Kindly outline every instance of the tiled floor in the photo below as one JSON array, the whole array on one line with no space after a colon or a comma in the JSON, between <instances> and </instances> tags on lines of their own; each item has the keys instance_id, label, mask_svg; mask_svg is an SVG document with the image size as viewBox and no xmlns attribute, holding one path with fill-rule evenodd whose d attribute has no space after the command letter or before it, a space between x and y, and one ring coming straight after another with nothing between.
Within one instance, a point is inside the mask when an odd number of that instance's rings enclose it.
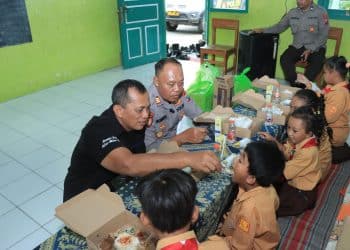
<instances>
[{"instance_id":1,"label":"tiled floor","mask_svg":"<svg viewBox=\"0 0 350 250\"><path fill-rule=\"evenodd\" d=\"M87 121L94 115L100 113L111 104L110 97L113 86L122 79L133 78L143 82L147 87L151 83L154 71L152 64L125 70L118 68L112 69L69 82L0 104L0 241L0 249L31 249L56 232L63 225L54 215L54 208L62 202L63 188L63 181L66 174L73 148L78 139L81 130ZM200 64L188 61L183 61L185 76L185 85L189 85L193 80Z\"/></svg>"}]
</instances>

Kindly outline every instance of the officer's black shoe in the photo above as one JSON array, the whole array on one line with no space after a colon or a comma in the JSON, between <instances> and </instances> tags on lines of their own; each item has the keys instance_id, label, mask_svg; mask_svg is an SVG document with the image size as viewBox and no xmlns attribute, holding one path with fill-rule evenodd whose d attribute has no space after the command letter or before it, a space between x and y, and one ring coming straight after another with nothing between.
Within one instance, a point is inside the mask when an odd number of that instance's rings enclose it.
<instances>
[{"instance_id":1,"label":"officer's black shoe","mask_svg":"<svg viewBox=\"0 0 350 250\"><path fill-rule=\"evenodd\" d=\"M294 87L305 89L306 87L307 86L303 83L299 82L295 82L290 84L293 88Z\"/></svg>"}]
</instances>

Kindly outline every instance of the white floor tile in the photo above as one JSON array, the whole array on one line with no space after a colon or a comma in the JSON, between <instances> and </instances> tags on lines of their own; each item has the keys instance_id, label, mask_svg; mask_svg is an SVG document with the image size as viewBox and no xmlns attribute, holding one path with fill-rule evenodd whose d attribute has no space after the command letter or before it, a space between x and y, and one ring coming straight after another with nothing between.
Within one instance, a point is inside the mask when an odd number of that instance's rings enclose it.
<instances>
[{"instance_id":1,"label":"white floor tile","mask_svg":"<svg viewBox=\"0 0 350 250\"><path fill-rule=\"evenodd\" d=\"M46 107L40 110L40 112L36 112L32 114L32 116L39 120L44 121L46 122L54 125L58 123L63 122L70 119L74 117L74 115L66 111L65 111L51 107L47 107L46 105Z\"/></svg>"},{"instance_id":2,"label":"white floor tile","mask_svg":"<svg viewBox=\"0 0 350 250\"><path fill-rule=\"evenodd\" d=\"M25 155L34 151L42 147L42 144L41 144L30 138L27 137L22 140L10 144L4 145L0 145L0 149L7 154L11 156L15 159Z\"/></svg>"},{"instance_id":3,"label":"white floor tile","mask_svg":"<svg viewBox=\"0 0 350 250\"><path fill-rule=\"evenodd\" d=\"M53 184L56 184L63 181L67 173L69 165L70 165L70 158L66 157L64 157L60 159L51 163L44 167L35 170L36 174L37 173L44 178L49 181Z\"/></svg>"},{"instance_id":4,"label":"white floor tile","mask_svg":"<svg viewBox=\"0 0 350 250\"><path fill-rule=\"evenodd\" d=\"M5 198L4 197L0 195L0 216L6 213L15 208L14 204L13 204Z\"/></svg>"},{"instance_id":5,"label":"white floor tile","mask_svg":"<svg viewBox=\"0 0 350 250\"><path fill-rule=\"evenodd\" d=\"M11 161L3 164L0 167L1 174L0 175L0 188L6 186L6 185L11 183L28 174L32 172L31 171L27 169L22 165L19 163L12 160Z\"/></svg>"},{"instance_id":6,"label":"white floor tile","mask_svg":"<svg viewBox=\"0 0 350 250\"><path fill-rule=\"evenodd\" d=\"M64 223L60 220L57 218L54 219L42 226L46 229L46 230L52 234L54 234L62 228L64 227Z\"/></svg>"},{"instance_id":7,"label":"white floor tile","mask_svg":"<svg viewBox=\"0 0 350 250\"><path fill-rule=\"evenodd\" d=\"M32 233L40 228L40 226L18 209L15 209L1 216L0 217L0 243L1 249L5 249L20 241L26 236Z\"/></svg>"},{"instance_id":8,"label":"white floor tile","mask_svg":"<svg viewBox=\"0 0 350 250\"><path fill-rule=\"evenodd\" d=\"M42 147L24 156L17 158L17 162L18 161L26 167L33 170L36 169L43 167L63 157L63 154L60 153L48 147Z\"/></svg>"},{"instance_id":9,"label":"white floor tile","mask_svg":"<svg viewBox=\"0 0 350 250\"><path fill-rule=\"evenodd\" d=\"M28 215L35 221L41 225L43 225L49 222L55 218L55 208L62 203L63 197L63 191L54 186L46 191L19 206L19 208L25 212Z\"/></svg>"},{"instance_id":10,"label":"white floor tile","mask_svg":"<svg viewBox=\"0 0 350 250\"><path fill-rule=\"evenodd\" d=\"M45 229L41 228L39 228L39 229L27 236L23 239L9 248L9 249L14 250L24 250L33 249L36 247L48 238L50 237L50 235Z\"/></svg>"},{"instance_id":11,"label":"white floor tile","mask_svg":"<svg viewBox=\"0 0 350 250\"><path fill-rule=\"evenodd\" d=\"M10 162L12 159L13 158L11 158L7 155L0 151L0 167L6 163Z\"/></svg>"},{"instance_id":12,"label":"white floor tile","mask_svg":"<svg viewBox=\"0 0 350 250\"><path fill-rule=\"evenodd\" d=\"M1 125L0 123L0 136L1 140L0 141L0 145L2 145L4 146L12 144L12 143L20 140L25 138L26 136L20 132L13 129L5 125ZM1 118L1 114L0 116Z\"/></svg>"},{"instance_id":13,"label":"white floor tile","mask_svg":"<svg viewBox=\"0 0 350 250\"><path fill-rule=\"evenodd\" d=\"M64 190L64 181L58 183L54 186L57 186L59 189Z\"/></svg>"},{"instance_id":14,"label":"white floor tile","mask_svg":"<svg viewBox=\"0 0 350 250\"><path fill-rule=\"evenodd\" d=\"M8 120L4 120L3 123L16 130L19 131L25 135L28 136L35 134L37 134L48 129L53 126L43 121L41 121L30 115L23 113L18 112L17 115L12 118Z\"/></svg>"},{"instance_id":15,"label":"white floor tile","mask_svg":"<svg viewBox=\"0 0 350 250\"><path fill-rule=\"evenodd\" d=\"M28 200L47 190L53 184L51 184L38 175L34 173L30 173L22 178L5 186L0 189L0 193L13 203L19 205Z\"/></svg>"},{"instance_id":16,"label":"white floor tile","mask_svg":"<svg viewBox=\"0 0 350 250\"><path fill-rule=\"evenodd\" d=\"M74 116L72 117L75 117L85 113L89 111L90 110L94 109L96 106L88 103L82 102L77 102L72 106L63 106L62 109L66 111L64 112L68 112Z\"/></svg>"},{"instance_id":17,"label":"white floor tile","mask_svg":"<svg viewBox=\"0 0 350 250\"><path fill-rule=\"evenodd\" d=\"M36 140L37 140L43 144L48 146L64 155L71 155L71 154L76 143L78 139L79 138L75 135L58 128L56 128L49 131L47 131L42 134L37 136Z\"/></svg>"},{"instance_id":18,"label":"white floor tile","mask_svg":"<svg viewBox=\"0 0 350 250\"><path fill-rule=\"evenodd\" d=\"M85 126L88 121L88 119L84 117L80 116L78 116L71 119L70 120L57 124L56 125L56 126L65 130L68 132L77 134L76 133L79 131L80 132L84 126Z\"/></svg>"}]
</instances>

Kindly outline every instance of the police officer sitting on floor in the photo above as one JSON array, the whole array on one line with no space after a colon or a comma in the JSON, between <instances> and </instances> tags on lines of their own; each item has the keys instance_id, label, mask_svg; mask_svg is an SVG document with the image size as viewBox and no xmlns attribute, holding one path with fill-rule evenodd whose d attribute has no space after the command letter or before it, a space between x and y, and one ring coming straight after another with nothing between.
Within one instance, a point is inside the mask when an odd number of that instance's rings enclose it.
<instances>
[{"instance_id":1,"label":"police officer sitting on floor","mask_svg":"<svg viewBox=\"0 0 350 250\"><path fill-rule=\"evenodd\" d=\"M183 168L190 165L193 169L205 172L220 170L220 163L214 153L209 151L193 152L180 152L165 154L153 153L155 154L146 154L144 141L145 131L145 127L149 120L149 96L144 86L139 81L127 79L120 82L113 88L112 99L113 104L99 116L95 116L90 120L82 131L80 138L73 152L69 169L64 184L64 201L65 201L89 188L95 189L105 183L114 191L114 186L111 181L120 175L127 176L143 176L158 169L177 168Z\"/></svg>"},{"instance_id":2,"label":"police officer sitting on floor","mask_svg":"<svg viewBox=\"0 0 350 250\"><path fill-rule=\"evenodd\" d=\"M207 134L207 128L190 128L178 134L176 134L178 124L185 115L191 119L192 119L201 114L202 111L186 93L184 90L184 78L182 66L175 58L163 58L155 64L155 75L153 79L153 83L148 90L150 95L150 101L151 103L150 110L152 118L152 124L146 129L145 142L147 150L158 147L162 141L167 140L176 141L179 146L184 143L199 143L203 141Z\"/></svg>"},{"instance_id":3,"label":"police officer sitting on floor","mask_svg":"<svg viewBox=\"0 0 350 250\"><path fill-rule=\"evenodd\" d=\"M329 22L328 15L325 9L313 3L313 0L297 0L297 8L293 8L286 14L282 18L278 23L268 28L262 29L254 29L255 32L272 33L280 33L291 27L293 38L293 43L282 53L280 60L281 66L286 80L294 87L298 87L305 88L305 84L297 82L296 63L299 61L308 62L305 72L305 76L311 81L314 81L317 76L321 71L325 59L326 45L329 28Z\"/></svg>"}]
</instances>

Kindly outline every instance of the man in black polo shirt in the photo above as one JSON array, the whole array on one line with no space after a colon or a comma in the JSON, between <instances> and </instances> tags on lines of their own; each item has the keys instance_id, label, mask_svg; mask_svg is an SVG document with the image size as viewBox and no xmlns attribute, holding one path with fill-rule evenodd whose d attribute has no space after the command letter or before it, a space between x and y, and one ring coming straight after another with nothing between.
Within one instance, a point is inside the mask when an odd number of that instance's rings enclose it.
<instances>
[{"instance_id":1,"label":"man in black polo shirt","mask_svg":"<svg viewBox=\"0 0 350 250\"><path fill-rule=\"evenodd\" d=\"M129 79L119 82L114 88L112 94L112 105L99 116L95 116L90 120L82 131L81 136L73 152L69 169L64 184L64 201L65 201L89 188L95 189L106 182L113 190L111 182L117 175L136 176L143 176L158 169L169 168L183 168L188 166L201 171L208 172L220 170L221 166L219 161L213 152L181 152L165 154L146 154L144 140L145 130L145 126L150 123L149 118L149 109L150 105L149 96L144 86L139 81Z\"/></svg>"}]
</instances>

